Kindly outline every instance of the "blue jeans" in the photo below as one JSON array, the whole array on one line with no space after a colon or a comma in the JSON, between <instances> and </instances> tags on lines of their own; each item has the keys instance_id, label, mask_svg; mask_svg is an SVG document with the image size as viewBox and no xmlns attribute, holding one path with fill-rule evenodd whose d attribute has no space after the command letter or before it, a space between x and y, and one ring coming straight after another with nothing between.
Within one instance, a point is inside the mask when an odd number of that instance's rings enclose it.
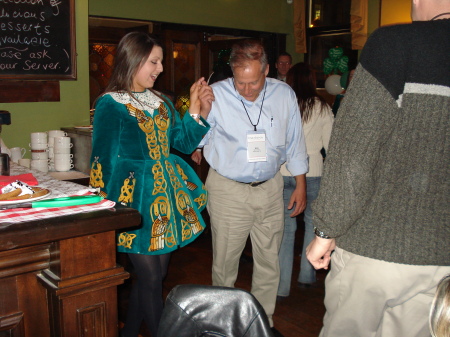
<instances>
[{"instance_id":1,"label":"blue jeans","mask_svg":"<svg viewBox=\"0 0 450 337\"><path fill-rule=\"evenodd\" d=\"M317 197L319 192L321 177L306 177L307 189L307 205L304 214L305 231L304 238L303 247L301 257L300 267L300 271L298 279L298 282L308 284L316 282L316 271L307 259L306 256L306 248L314 238L315 234L313 229L311 204Z\"/></svg>"},{"instance_id":2,"label":"blue jeans","mask_svg":"<svg viewBox=\"0 0 450 337\"><path fill-rule=\"evenodd\" d=\"M291 176L283 176L284 182L283 198L284 200L284 232L279 253L280 275L280 280L277 295L285 297L289 296L291 284L292 268L293 267L294 251L295 233L297 228L296 217L293 218L289 216L293 211L287 209L291 195L296 186L295 178Z\"/></svg>"},{"instance_id":3,"label":"blue jeans","mask_svg":"<svg viewBox=\"0 0 450 337\"><path fill-rule=\"evenodd\" d=\"M291 280L294 256L295 233L297 228L296 218L290 218L292 211L287 209L291 195L296 186L295 177L284 176L284 188L283 192L284 206L284 233L279 253L280 275L280 280L277 295L285 297L290 295ZM311 202L317 198L320 185L320 181L321 177L306 178L307 188L307 205L304 212L305 232L301 262L301 269L298 281L304 283L313 283L317 280L315 270L306 258L305 250L314 237L312 221Z\"/></svg>"}]
</instances>

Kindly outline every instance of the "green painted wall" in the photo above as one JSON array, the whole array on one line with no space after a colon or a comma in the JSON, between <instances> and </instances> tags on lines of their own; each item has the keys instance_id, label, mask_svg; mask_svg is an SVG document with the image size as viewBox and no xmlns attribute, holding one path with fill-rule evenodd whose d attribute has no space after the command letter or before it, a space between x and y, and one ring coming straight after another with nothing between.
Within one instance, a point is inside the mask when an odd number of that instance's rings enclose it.
<instances>
[{"instance_id":1,"label":"green painted wall","mask_svg":"<svg viewBox=\"0 0 450 337\"><path fill-rule=\"evenodd\" d=\"M12 125L2 127L2 137L8 148L19 146L27 149L26 157L30 157L28 147L31 132L44 131L79 125L89 124L89 85L88 62L88 15L154 21L193 24L231 28L237 28L287 34L287 51L293 55L295 63L302 60L304 55L294 53L293 24L293 5L289 5L286 0L114 0L79 0L75 0L77 60L77 81L60 81L61 95L61 102L25 103L0 103L0 110L7 110L11 112L12 118ZM369 0L369 31L373 31L378 25L379 7L379 0Z\"/></svg>"}]
</instances>

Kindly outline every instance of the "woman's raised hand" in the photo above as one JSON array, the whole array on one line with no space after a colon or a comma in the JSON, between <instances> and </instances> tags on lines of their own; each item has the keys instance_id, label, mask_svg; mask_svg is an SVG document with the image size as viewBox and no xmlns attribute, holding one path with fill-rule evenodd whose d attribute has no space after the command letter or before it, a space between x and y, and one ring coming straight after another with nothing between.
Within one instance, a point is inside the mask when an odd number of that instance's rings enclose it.
<instances>
[{"instance_id":1,"label":"woman's raised hand","mask_svg":"<svg viewBox=\"0 0 450 337\"><path fill-rule=\"evenodd\" d=\"M207 118L209 113L211 109L212 103L214 100L214 95L211 87L205 81L204 77L202 77L193 84L190 89L190 103L189 112L192 114L199 114L205 119Z\"/></svg>"}]
</instances>

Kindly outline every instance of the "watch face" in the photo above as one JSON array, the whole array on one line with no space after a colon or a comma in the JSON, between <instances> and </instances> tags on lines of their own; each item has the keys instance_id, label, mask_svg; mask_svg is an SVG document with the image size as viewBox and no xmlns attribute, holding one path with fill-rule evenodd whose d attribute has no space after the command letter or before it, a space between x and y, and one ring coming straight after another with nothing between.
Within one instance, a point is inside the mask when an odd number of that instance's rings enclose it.
<instances>
[{"instance_id":1,"label":"watch face","mask_svg":"<svg viewBox=\"0 0 450 337\"><path fill-rule=\"evenodd\" d=\"M321 238L328 239L330 239L330 237L326 235L321 231L318 228L314 227L314 231L315 235Z\"/></svg>"}]
</instances>

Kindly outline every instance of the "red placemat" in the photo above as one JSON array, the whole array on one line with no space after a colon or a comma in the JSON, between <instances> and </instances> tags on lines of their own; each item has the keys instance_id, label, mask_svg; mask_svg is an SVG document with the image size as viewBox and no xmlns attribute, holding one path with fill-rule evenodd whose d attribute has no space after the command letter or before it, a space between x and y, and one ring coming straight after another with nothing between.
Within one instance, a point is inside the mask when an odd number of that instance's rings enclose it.
<instances>
[{"instance_id":1,"label":"red placemat","mask_svg":"<svg viewBox=\"0 0 450 337\"><path fill-rule=\"evenodd\" d=\"M12 176L0 176L0 188L2 188L7 185L18 180L31 186L39 185L37 180L33 175L32 173L26 173L28 174L23 174Z\"/></svg>"},{"instance_id":2,"label":"red placemat","mask_svg":"<svg viewBox=\"0 0 450 337\"><path fill-rule=\"evenodd\" d=\"M111 208L115 206L115 202L104 198L102 201L94 204L71 206L66 207L36 208L19 208L4 210L0 210L0 225L3 223L13 223L36 220L67 215L79 213L90 212L102 209Z\"/></svg>"}]
</instances>

